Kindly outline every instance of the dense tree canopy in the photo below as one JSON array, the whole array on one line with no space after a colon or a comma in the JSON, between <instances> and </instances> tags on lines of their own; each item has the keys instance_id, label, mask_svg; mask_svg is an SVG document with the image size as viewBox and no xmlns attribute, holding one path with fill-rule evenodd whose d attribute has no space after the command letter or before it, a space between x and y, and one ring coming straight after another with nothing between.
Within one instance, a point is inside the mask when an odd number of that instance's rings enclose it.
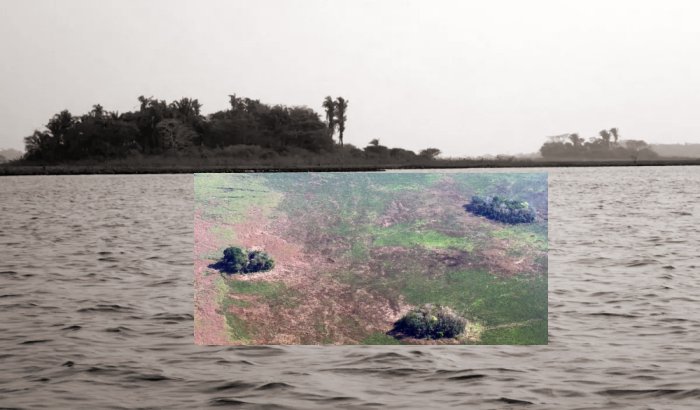
<instances>
[{"instance_id":1,"label":"dense tree canopy","mask_svg":"<svg viewBox=\"0 0 700 410\"><path fill-rule=\"evenodd\" d=\"M394 328L392 333L410 337L419 338L435 339L444 338L452 338L457 336L464 332L467 322L465 319L459 316L451 309L445 306L426 304L411 310L394 324Z\"/></svg>"},{"instance_id":2,"label":"dense tree canopy","mask_svg":"<svg viewBox=\"0 0 700 410\"><path fill-rule=\"evenodd\" d=\"M328 135L327 126L321 120L318 114L308 107L289 107L280 105L270 106L248 98L240 98L235 95L230 95L230 109L212 114L203 133L203 145L211 148L235 145L256 145L283 153L288 149L293 147L315 152L328 151L333 148L332 136Z\"/></svg>"},{"instance_id":3,"label":"dense tree canopy","mask_svg":"<svg viewBox=\"0 0 700 410\"><path fill-rule=\"evenodd\" d=\"M526 223L530 223L534 221L536 216L536 212L527 202L507 199L503 199L497 196L483 198L478 196L474 196L469 204L464 205L465 210L474 214L486 217L493 220L511 224Z\"/></svg>"},{"instance_id":4,"label":"dense tree canopy","mask_svg":"<svg viewBox=\"0 0 700 410\"><path fill-rule=\"evenodd\" d=\"M250 159L266 159L287 156L305 158L333 153L339 158L351 160L358 159L385 162L430 161L440 152L433 147L423 151L420 156L409 150L382 146L376 138L364 150L343 142L346 127L348 100L342 97L326 97L322 104L325 114L325 119L312 109L304 106L269 105L257 100L231 94L229 98L229 108L206 115L202 114L202 106L197 99L183 98L171 102L143 96L138 97L138 110L121 113L108 111L97 103L90 112L77 117L66 110L54 115L42 129L25 138L25 160L46 163L55 163L68 161L166 155L193 157L225 156ZM338 133L338 144L333 140L336 129Z\"/></svg>"},{"instance_id":5,"label":"dense tree canopy","mask_svg":"<svg viewBox=\"0 0 700 410\"><path fill-rule=\"evenodd\" d=\"M644 141L634 140L621 140L618 128L612 128L609 130L600 130L598 137L593 137L586 141L576 133L560 135L548 138L550 140L541 146L540 152L543 157L549 159L630 159L634 160L641 159L653 159L659 157Z\"/></svg>"},{"instance_id":6,"label":"dense tree canopy","mask_svg":"<svg viewBox=\"0 0 700 410\"><path fill-rule=\"evenodd\" d=\"M238 247L229 247L224 250L222 259L215 263L212 267L228 274L244 274L268 271L274 267L275 263L273 259L267 253L259 251L247 251Z\"/></svg>"},{"instance_id":7,"label":"dense tree canopy","mask_svg":"<svg viewBox=\"0 0 700 410\"><path fill-rule=\"evenodd\" d=\"M25 158L31 160L57 161L99 157L124 157L132 153L148 155L187 150L192 147L221 148L236 145L254 145L283 153L290 149L302 149L317 153L332 150L334 146L332 135L328 135L327 126L313 110L307 107L271 106L249 98L241 98L231 94L229 109L217 112L206 117L201 114L201 105L197 99L183 98L170 103L150 97L139 96L139 110L125 113L108 112L99 104L94 106L92 111L82 116L74 116L66 110L54 115L43 130L37 130L32 135L25 138L26 154Z\"/></svg>"}]
</instances>

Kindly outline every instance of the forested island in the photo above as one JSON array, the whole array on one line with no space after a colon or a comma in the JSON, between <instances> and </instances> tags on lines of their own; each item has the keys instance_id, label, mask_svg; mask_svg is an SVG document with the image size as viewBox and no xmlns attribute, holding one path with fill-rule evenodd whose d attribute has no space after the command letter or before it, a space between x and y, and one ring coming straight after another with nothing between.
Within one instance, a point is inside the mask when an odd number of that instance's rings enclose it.
<instances>
[{"instance_id":1,"label":"forested island","mask_svg":"<svg viewBox=\"0 0 700 410\"><path fill-rule=\"evenodd\" d=\"M400 148L389 148L380 144L378 139L374 139L363 149L342 142L347 118L346 112L349 102L342 97L332 98L328 96L323 102L325 121L313 109L303 106L269 105L258 100L230 95L228 109L205 115L201 111L201 105L197 99L185 98L171 102L139 96L139 110L122 113L108 111L97 103L89 113L77 116L65 110L51 117L43 130L37 130L25 139L26 152L19 164L84 164L95 160L137 164L145 158L158 162L192 164L206 163L215 164L231 158L241 164L270 164L279 163L283 165L310 164L321 158L335 158L357 163L396 162L409 162L417 160L431 160L441 152L435 148L429 148L418 153Z\"/></svg>"},{"instance_id":2,"label":"forested island","mask_svg":"<svg viewBox=\"0 0 700 410\"><path fill-rule=\"evenodd\" d=\"M576 133L564 134L552 137L539 149L543 158L549 159L592 160L613 160L617 159L638 161L639 160L655 160L661 157L644 140L621 140L619 130L615 128L601 130L597 136L592 137L587 141Z\"/></svg>"},{"instance_id":3,"label":"forested island","mask_svg":"<svg viewBox=\"0 0 700 410\"><path fill-rule=\"evenodd\" d=\"M449 168L496 167L700 164L700 159L661 158L644 140L620 140L617 128L601 131L599 136L585 140L575 133L552 137L540 148L538 158L500 155L488 158L443 158L439 148L428 147L418 152L396 147L392 148L383 145L374 137L363 148L343 142L348 116L349 101L341 97L327 97L322 101L323 116L307 106L269 105L258 100L231 94L228 109L205 115L197 98L183 98L169 102L151 97L139 96L139 110L124 112L109 111L96 103L88 113L76 115L64 110L52 116L44 127L24 138L25 152L21 158L1 158L0 174L144 173L197 172L230 172L250 170L303 170L308 169L365 170L389 168Z\"/></svg>"}]
</instances>

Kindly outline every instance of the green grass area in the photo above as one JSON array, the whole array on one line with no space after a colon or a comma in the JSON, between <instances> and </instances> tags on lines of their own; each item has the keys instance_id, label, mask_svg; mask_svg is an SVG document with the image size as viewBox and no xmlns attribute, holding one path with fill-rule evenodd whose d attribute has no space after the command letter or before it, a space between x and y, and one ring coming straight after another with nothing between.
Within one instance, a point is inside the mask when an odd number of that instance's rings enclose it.
<instances>
[{"instance_id":1,"label":"green grass area","mask_svg":"<svg viewBox=\"0 0 700 410\"><path fill-rule=\"evenodd\" d=\"M401 292L411 304L435 303L451 307L468 319L482 322L488 327L503 324L528 321L534 319L545 319L547 315L547 278L542 276L501 278L485 272L475 271L457 271L433 278L417 273L407 274Z\"/></svg>"},{"instance_id":2,"label":"green grass area","mask_svg":"<svg viewBox=\"0 0 700 410\"><path fill-rule=\"evenodd\" d=\"M220 277L216 279L215 284L217 292L217 301L222 313L224 317L224 329L230 341L235 342L249 343L251 339L250 328L248 324L230 311L228 310L233 306L235 306L237 301L228 296L229 289L226 282L226 279Z\"/></svg>"},{"instance_id":3,"label":"green grass area","mask_svg":"<svg viewBox=\"0 0 700 410\"><path fill-rule=\"evenodd\" d=\"M459 271L433 277L417 272L398 272L385 276L369 276L350 271L344 271L333 274L334 279L356 288L370 290L391 299L398 300L401 296L407 302L413 305L420 305L427 303L449 306L470 321L470 328L478 328L480 332L488 333L488 329L498 326L547 321L548 286L546 276L501 278L482 271ZM543 328L532 325L526 326L534 336L529 336L521 329L518 334L522 335L522 344L537 344L546 339L546 322ZM505 330L493 330L490 343L499 344L493 340L501 340Z\"/></svg>"},{"instance_id":4,"label":"green grass area","mask_svg":"<svg viewBox=\"0 0 700 410\"><path fill-rule=\"evenodd\" d=\"M491 237L508 241L509 248L508 251L508 256L515 257L519 257L531 251L544 252L548 252L548 235L546 223L535 223L531 224L513 225L505 226L497 230L491 231Z\"/></svg>"},{"instance_id":5,"label":"green grass area","mask_svg":"<svg viewBox=\"0 0 700 410\"><path fill-rule=\"evenodd\" d=\"M444 249L449 248L463 250L468 252L472 252L474 248L473 242L467 237L459 237L449 236L442 233L431 230L427 230L413 224L398 224L385 228L377 228L373 229L373 234L374 238L373 243L374 246L400 246L410 248L416 246L421 246L427 249Z\"/></svg>"},{"instance_id":6,"label":"green grass area","mask_svg":"<svg viewBox=\"0 0 700 410\"><path fill-rule=\"evenodd\" d=\"M230 278L225 280L231 295L253 295L258 297L260 302L272 307L276 306L293 308L299 305L300 301L300 297L299 293L287 287L284 283L278 282L254 281L248 281L238 280L234 278Z\"/></svg>"},{"instance_id":7,"label":"green grass area","mask_svg":"<svg viewBox=\"0 0 700 410\"><path fill-rule=\"evenodd\" d=\"M318 214L328 214L337 217L336 222L324 227L341 235L354 233L357 228L363 228L367 223L383 213L388 203L400 194L427 189L442 178L442 174L416 173L331 173L316 174L259 174L265 181L265 185L285 194L280 207L293 219L305 217L310 210Z\"/></svg>"},{"instance_id":8,"label":"green grass area","mask_svg":"<svg viewBox=\"0 0 700 410\"><path fill-rule=\"evenodd\" d=\"M546 224L536 224L508 225L491 232L492 237L502 239L507 239L512 240L517 243L532 247L534 249L541 251L547 251L548 247L548 236Z\"/></svg>"},{"instance_id":9,"label":"green grass area","mask_svg":"<svg viewBox=\"0 0 700 410\"><path fill-rule=\"evenodd\" d=\"M247 323L230 311L230 307L248 307L252 303L264 303L273 308L293 308L299 305L299 294L288 288L282 283L257 281L244 281L220 276L215 282L217 293L217 301L225 320L224 327L229 339L233 342L251 343L255 336L255 327L251 324ZM238 295L253 295L259 297L253 302L234 298Z\"/></svg>"},{"instance_id":10,"label":"green grass area","mask_svg":"<svg viewBox=\"0 0 700 410\"><path fill-rule=\"evenodd\" d=\"M503 327L492 329L486 329L481 336L481 343L492 345L517 345L544 344L548 344L548 324L547 320L540 320L522 325L518 325Z\"/></svg>"},{"instance_id":11,"label":"green grass area","mask_svg":"<svg viewBox=\"0 0 700 410\"><path fill-rule=\"evenodd\" d=\"M236 237L235 233L231 227L229 226L216 225L211 227L210 232L214 237L217 243L233 244L236 241ZM215 256L215 259L219 259L223 256L223 247L218 256Z\"/></svg>"},{"instance_id":12,"label":"green grass area","mask_svg":"<svg viewBox=\"0 0 700 410\"><path fill-rule=\"evenodd\" d=\"M195 208L201 212L208 219L220 222L233 223L243 221L251 207L256 207L262 210L264 216L268 216L281 200L281 194L265 185L265 180L248 174L195 174L194 185Z\"/></svg>"},{"instance_id":13,"label":"green grass area","mask_svg":"<svg viewBox=\"0 0 700 410\"><path fill-rule=\"evenodd\" d=\"M367 245L363 242L358 240L352 243L349 253L352 261L355 262L363 262L367 260L369 256L369 250Z\"/></svg>"}]
</instances>

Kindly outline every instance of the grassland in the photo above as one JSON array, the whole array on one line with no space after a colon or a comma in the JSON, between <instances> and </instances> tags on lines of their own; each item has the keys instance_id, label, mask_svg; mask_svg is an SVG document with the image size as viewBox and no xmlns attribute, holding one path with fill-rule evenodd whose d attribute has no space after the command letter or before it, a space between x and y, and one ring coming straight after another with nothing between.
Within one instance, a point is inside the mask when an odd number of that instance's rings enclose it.
<instances>
[{"instance_id":1,"label":"grassland","mask_svg":"<svg viewBox=\"0 0 700 410\"><path fill-rule=\"evenodd\" d=\"M393 173L316 174L199 174L195 180L195 214L212 224L205 239L211 243L210 250L195 256L204 262L213 261L218 251L229 245L250 247L264 245L274 258L279 253L278 265L272 272L248 277L217 277L217 303L230 344L291 343L316 344L384 344L417 343L410 340L398 340L387 334L393 322L413 306L428 302L447 305L469 320L469 332L451 343L476 344L540 344L547 343L547 181L543 174ZM461 207L473 195L501 195L526 200L535 206L539 216L535 224L510 226L467 214Z\"/></svg>"}]
</instances>

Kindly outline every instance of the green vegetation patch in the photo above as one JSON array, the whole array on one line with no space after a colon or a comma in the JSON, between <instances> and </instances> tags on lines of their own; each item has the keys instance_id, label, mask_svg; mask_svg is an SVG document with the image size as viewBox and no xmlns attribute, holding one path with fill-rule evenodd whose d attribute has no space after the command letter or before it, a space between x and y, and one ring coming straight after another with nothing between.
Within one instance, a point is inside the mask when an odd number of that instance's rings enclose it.
<instances>
[{"instance_id":1,"label":"green vegetation patch","mask_svg":"<svg viewBox=\"0 0 700 410\"><path fill-rule=\"evenodd\" d=\"M521 276L502 278L480 271L458 271L432 278L423 274L413 273L407 275L400 291L406 298L408 302L416 305L431 303L450 306L460 314L470 319L482 322L487 326L521 322L536 319L547 319L547 278L542 276L527 277Z\"/></svg>"},{"instance_id":2,"label":"green vegetation patch","mask_svg":"<svg viewBox=\"0 0 700 410\"><path fill-rule=\"evenodd\" d=\"M548 236L546 224L539 224L506 226L500 229L491 232L491 236L494 238L509 240L514 247L519 248L530 248L538 251L545 252L548 250Z\"/></svg>"},{"instance_id":3,"label":"green vegetation patch","mask_svg":"<svg viewBox=\"0 0 700 410\"><path fill-rule=\"evenodd\" d=\"M229 223L244 222L251 208L255 207L261 210L263 216L269 216L271 212L280 202L282 195L265 185L265 179L257 178L253 175L241 174L195 174L194 184L195 198L195 207L208 219Z\"/></svg>"},{"instance_id":4,"label":"green vegetation patch","mask_svg":"<svg viewBox=\"0 0 700 410\"><path fill-rule=\"evenodd\" d=\"M416 246L421 246L427 249L445 249L449 248L463 250L470 252L474 250L474 244L469 238L449 236L433 230L425 230L414 224L398 224L385 228L377 228L373 230L374 239L372 244L376 247L383 246L398 246L410 248Z\"/></svg>"},{"instance_id":5,"label":"green vegetation patch","mask_svg":"<svg viewBox=\"0 0 700 410\"><path fill-rule=\"evenodd\" d=\"M278 306L283 307L293 307L298 305L299 301L299 293L287 287L284 283L278 282L256 281L249 281L230 279L226 281L230 295L253 295L258 297L260 302L268 305L272 307Z\"/></svg>"},{"instance_id":6,"label":"green vegetation patch","mask_svg":"<svg viewBox=\"0 0 700 410\"><path fill-rule=\"evenodd\" d=\"M217 301L225 320L224 328L230 340L234 342L250 343L257 333L255 327L231 312L231 308L245 308L257 303L263 303L273 309L282 308L293 308L299 305L300 294L280 282L248 281L222 277L217 278L215 284L217 291ZM237 296L252 296L256 298L252 301L239 299Z\"/></svg>"},{"instance_id":7,"label":"green vegetation patch","mask_svg":"<svg viewBox=\"0 0 700 410\"><path fill-rule=\"evenodd\" d=\"M247 343L251 341L250 329L249 325L243 320L230 311L231 307L236 306L241 306L237 303L241 301L233 299L229 296L229 289L224 278L217 278L215 284L217 292L217 301L222 313L224 317L224 329L229 338L233 342L240 342Z\"/></svg>"},{"instance_id":8,"label":"green vegetation patch","mask_svg":"<svg viewBox=\"0 0 700 410\"><path fill-rule=\"evenodd\" d=\"M283 174L260 174L256 176L265 180L265 185L284 194L281 206L292 220L309 220L309 210L313 209L314 215L334 215L334 220L324 221L324 227L328 230L342 235L355 232L356 226L364 227L368 221L373 220L384 212L388 203L396 198L397 194L419 191L427 188L443 177L428 173L337 173L302 174L293 173Z\"/></svg>"},{"instance_id":9,"label":"green vegetation patch","mask_svg":"<svg viewBox=\"0 0 700 410\"><path fill-rule=\"evenodd\" d=\"M481 271L455 271L433 276L420 272L390 272L386 275L369 275L351 271L344 271L333 274L334 279L358 289L364 289L383 296L397 303L402 299L413 305L433 304L451 307L459 315L468 319L470 328L477 326L482 331L499 326L512 326L547 320L548 285L546 276L518 276L503 278ZM530 331L537 334L537 338L525 338L522 343L537 344L546 339L546 322L543 328L533 327Z\"/></svg>"},{"instance_id":10,"label":"green vegetation patch","mask_svg":"<svg viewBox=\"0 0 700 410\"><path fill-rule=\"evenodd\" d=\"M216 239L216 243L230 243L235 242L236 234L230 226L215 225L210 228L210 232L214 237ZM216 258L220 256L218 255L213 257Z\"/></svg>"},{"instance_id":11,"label":"green vegetation patch","mask_svg":"<svg viewBox=\"0 0 700 410\"><path fill-rule=\"evenodd\" d=\"M360 241L356 241L352 243L349 253L351 260L354 262L366 262L369 256L369 250L366 244Z\"/></svg>"}]
</instances>

